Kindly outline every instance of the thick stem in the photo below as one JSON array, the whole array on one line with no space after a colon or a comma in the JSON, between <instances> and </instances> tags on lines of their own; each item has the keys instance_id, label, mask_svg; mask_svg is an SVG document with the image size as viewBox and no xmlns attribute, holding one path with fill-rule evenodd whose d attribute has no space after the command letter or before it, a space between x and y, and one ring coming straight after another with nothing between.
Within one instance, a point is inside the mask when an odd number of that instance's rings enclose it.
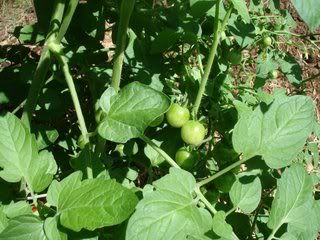
<instances>
[{"instance_id":1,"label":"thick stem","mask_svg":"<svg viewBox=\"0 0 320 240\"><path fill-rule=\"evenodd\" d=\"M229 9L224 18L220 29L219 26L219 10L220 0L218 0L216 4L216 12L214 26L214 31L213 44L210 50L209 56L200 85L196 99L193 108L192 112L194 117L197 117L197 115L201 102L203 96L205 92L205 88L210 74L211 70L215 57L221 34L220 34L224 29L227 24L231 14L232 8L229 8Z\"/></svg>"},{"instance_id":2,"label":"thick stem","mask_svg":"<svg viewBox=\"0 0 320 240\"><path fill-rule=\"evenodd\" d=\"M70 0L68 6L66 10L66 16L64 18L59 31L57 38L57 42L60 42L64 36L69 26L75 11L78 4L79 0Z\"/></svg>"},{"instance_id":3,"label":"thick stem","mask_svg":"<svg viewBox=\"0 0 320 240\"><path fill-rule=\"evenodd\" d=\"M46 76L50 66L51 62L50 53L45 45L43 50L37 67L34 76L27 98L23 113L22 118L21 118L25 125L30 128L30 124L33 112L36 106L39 94L44 84ZM47 36L46 43L54 40L58 32L63 16L64 9L65 5L64 0L57 0L55 8L51 21L49 32Z\"/></svg>"},{"instance_id":4,"label":"thick stem","mask_svg":"<svg viewBox=\"0 0 320 240\"><path fill-rule=\"evenodd\" d=\"M127 29L128 27L131 14L134 8L135 0L123 0L121 4L120 13L120 21L118 30L117 35L116 46L116 50L114 58L114 62L112 78L111 85L117 92L120 88L120 84L122 69L123 62L127 36Z\"/></svg>"},{"instance_id":5,"label":"thick stem","mask_svg":"<svg viewBox=\"0 0 320 240\"><path fill-rule=\"evenodd\" d=\"M207 178L197 183L197 185L199 188L204 185L205 185L210 182L226 173L250 159L251 158L244 158L234 163L227 167L215 174L210 177Z\"/></svg>"},{"instance_id":6,"label":"thick stem","mask_svg":"<svg viewBox=\"0 0 320 240\"><path fill-rule=\"evenodd\" d=\"M79 123L81 134L83 136L84 142L85 144L89 143L89 140L88 133L84 117L81 108L79 100L74 83L67 61L67 59L64 54L61 45L53 42L52 42L48 44L48 47L57 59L58 60L64 74L72 99L75 109L76 113ZM87 169L87 174L88 178L93 178L92 167L93 166L88 166Z\"/></svg>"},{"instance_id":7,"label":"thick stem","mask_svg":"<svg viewBox=\"0 0 320 240\"><path fill-rule=\"evenodd\" d=\"M163 157L171 166L178 168L180 168L178 164L164 151L158 146L150 139L147 137L143 135L139 137L141 138L141 139L149 145Z\"/></svg>"}]
</instances>

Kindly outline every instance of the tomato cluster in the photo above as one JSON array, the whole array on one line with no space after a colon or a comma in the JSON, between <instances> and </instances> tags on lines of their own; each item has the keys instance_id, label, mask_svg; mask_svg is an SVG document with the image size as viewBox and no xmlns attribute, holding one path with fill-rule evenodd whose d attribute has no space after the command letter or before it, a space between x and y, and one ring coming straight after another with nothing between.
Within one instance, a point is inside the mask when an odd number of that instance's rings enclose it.
<instances>
[{"instance_id":1,"label":"tomato cluster","mask_svg":"<svg viewBox=\"0 0 320 240\"><path fill-rule=\"evenodd\" d=\"M171 105L171 106L166 115L167 122L174 128L181 128L181 138L185 143L190 145L197 146L201 144L205 138L206 130L202 123L194 120L190 120L190 113L187 108L176 103ZM175 159L179 166L185 169L190 170L194 165L198 158L198 154L196 152L184 147L179 149L176 153Z\"/></svg>"}]
</instances>

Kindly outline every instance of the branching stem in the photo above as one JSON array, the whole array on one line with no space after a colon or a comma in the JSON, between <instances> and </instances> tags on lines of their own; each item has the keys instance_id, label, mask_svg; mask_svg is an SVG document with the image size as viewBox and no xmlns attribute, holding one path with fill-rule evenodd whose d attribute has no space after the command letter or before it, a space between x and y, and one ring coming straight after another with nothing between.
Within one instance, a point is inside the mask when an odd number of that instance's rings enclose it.
<instances>
[{"instance_id":1,"label":"branching stem","mask_svg":"<svg viewBox=\"0 0 320 240\"><path fill-rule=\"evenodd\" d=\"M76 113L79 123L81 134L83 136L84 142L85 144L89 143L89 140L88 133L84 117L81 108L78 96L76 90L75 86L68 64L67 59L65 56L61 45L54 42L48 43L48 47L57 59L60 65L65 76L66 81L70 92L75 109ZM87 175L89 179L93 178L92 167L91 165L87 166Z\"/></svg>"},{"instance_id":2,"label":"branching stem","mask_svg":"<svg viewBox=\"0 0 320 240\"><path fill-rule=\"evenodd\" d=\"M199 188L204 185L208 184L210 182L226 173L250 159L251 158L244 158L234 163L220 171L213 175L197 183L197 185Z\"/></svg>"}]
</instances>

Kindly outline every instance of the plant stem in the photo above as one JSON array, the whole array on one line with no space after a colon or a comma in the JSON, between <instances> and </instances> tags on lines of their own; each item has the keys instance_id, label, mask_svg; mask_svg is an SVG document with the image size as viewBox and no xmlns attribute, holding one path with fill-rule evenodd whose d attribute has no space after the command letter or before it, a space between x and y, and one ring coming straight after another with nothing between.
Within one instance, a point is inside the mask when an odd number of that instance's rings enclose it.
<instances>
[{"instance_id":1,"label":"plant stem","mask_svg":"<svg viewBox=\"0 0 320 240\"><path fill-rule=\"evenodd\" d=\"M74 83L67 61L67 59L64 54L61 45L53 42L52 42L48 44L48 47L57 59L62 68L72 99L75 109L76 113L79 123L81 134L83 136L84 142L85 144L89 143L89 140L87 128L81 108L79 100ZM93 176L91 163L87 168L87 175L89 179L94 177Z\"/></svg>"},{"instance_id":2,"label":"plant stem","mask_svg":"<svg viewBox=\"0 0 320 240\"><path fill-rule=\"evenodd\" d=\"M64 36L69 26L75 11L78 4L79 0L70 0L66 10L66 15L63 20L57 37L57 42L60 42Z\"/></svg>"},{"instance_id":3,"label":"plant stem","mask_svg":"<svg viewBox=\"0 0 320 240\"><path fill-rule=\"evenodd\" d=\"M51 64L50 53L45 45L43 49L37 68L36 68L32 83L30 88L24 108L22 116L22 120L25 125L30 128L30 124L33 112L36 106L39 94L44 84L47 73ZM56 36L60 26L62 19L65 5L64 0L56 0L56 4L51 20L50 29L46 39L46 43L54 40Z\"/></svg>"},{"instance_id":4,"label":"plant stem","mask_svg":"<svg viewBox=\"0 0 320 240\"><path fill-rule=\"evenodd\" d=\"M216 214L217 212L210 202L209 202L201 192L200 188L197 185L196 188L194 190L198 197L205 205L212 214Z\"/></svg>"},{"instance_id":5,"label":"plant stem","mask_svg":"<svg viewBox=\"0 0 320 240\"><path fill-rule=\"evenodd\" d=\"M62 68L62 70L65 76L66 80L74 105L78 119L80 127L80 130L84 138L85 143L88 143L88 133L85 122L76 90L72 76L70 73L70 70L67 61L67 59L62 51L62 46L59 45L55 43L50 43L48 46L50 50L55 56L59 62Z\"/></svg>"},{"instance_id":6,"label":"plant stem","mask_svg":"<svg viewBox=\"0 0 320 240\"><path fill-rule=\"evenodd\" d=\"M319 73L306 79L302 80L302 84L303 83L317 79L318 79L319 76L320 78L320 71Z\"/></svg>"},{"instance_id":7,"label":"plant stem","mask_svg":"<svg viewBox=\"0 0 320 240\"><path fill-rule=\"evenodd\" d=\"M111 85L116 91L118 91L120 87L121 76L124 56L125 49L126 45L127 31L131 14L134 8L135 0L123 0L121 4L120 11L120 21L118 30L117 35L116 46L116 50L114 58L114 63L112 76Z\"/></svg>"},{"instance_id":8,"label":"plant stem","mask_svg":"<svg viewBox=\"0 0 320 240\"><path fill-rule=\"evenodd\" d=\"M163 157L172 167L180 168L180 167L169 155L158 146L150 139L144 135L141 135L140 138L149 145Z\"/></svg>"},{"instance_id":9,"label":"plant stem","mask_svg":"<svg viewBox=\"0 0 320 240\"><path fill-rule=\"evenodd\" d=\"M202 77L204 73L202 61L200 51L200 49L198 43L196 47L197 51L197 59L199 67L199 69Z\"/></svg>"},{"instance_id":10,"label":"plant stem","mask_svg":"<svg viewBox=\"0 0 320 240\"><path fill-rule=\"evenodd\" d=\"M31 198L31 199L35 207L37 207L37 198L36 198L34 193L32 189L30 188L29 187Z\"/></svg>"},{"instance_id":11,"label":"plant stem","mask_svg":"<svg viewBox=\"0 0 320 240\"><path fill-rule=\"evenodd\" d=\"M207 178L197 183L197 185L199 188L204 185L210 182L226 173L250 159L251 158L244 158L234 163L220 171L210 177Z\"/></svg>"},{"instance_id":12,"label":"plant stem","mask_svg":"<svg viewBox=\"0 0 320 240\"><path fill-rule=\"evenodd\" d=\"M22 108L23 108L26 102L26 99L20 103L20 104L10 113L15 114Z\"/></svg>"},{"instance_id":13,"label":"plant stem","mask_svg":"<svg viewBox=\"0 0 320 240\"><path fill-rule=\"evenodd\" d=\"M237 208L238 207L233 207L233 208L229 210L226 214L226 216L227 216L234 212Z\"/></svg>"},{"instance_id":14,"label":"plant stem","mask_svg":"<svg viewBox=\"0 0 320 240\"><path fill-rule=\"evenodd\" d=\"M198 92L193 108L192 113L193 111L193 115L196 119L201 102L203 96L205 92L205 88L210 74L211 70L215 57L221 34L220 34L224 29L228 22L232 9L233 8L229 8L228 12L226 14L222 23L221 28L219 28L219 8L221 0L217 0L216 3L216 12L215 16L214 29L213 44L210 50L209 57L203 74Z\"/></svg>"},{"instance_id":15,"label":"plant stem","mask_svg":"<svg viewBox=\"0 0 320 240\"><path fill-rule=\"evenodd\" d=\"M273 230L267 239L267 240L271 240L276 237L275 236L275 235L278 230L282 224L279 224L279 227L274 228Z\"/></svg>"},{"instance_id":16,"label":"plant stem","mask_svg":"<svg viewBox=\"0 0 320 240\"><path fill-rule=\"evenodd\" d=\"M32 196L31 194L31 197L27 197L27 200L32 200L42 198L46 198L47 196L47 194L42 194L38 195L34 195Z\"/></svg>"}]
</instances>

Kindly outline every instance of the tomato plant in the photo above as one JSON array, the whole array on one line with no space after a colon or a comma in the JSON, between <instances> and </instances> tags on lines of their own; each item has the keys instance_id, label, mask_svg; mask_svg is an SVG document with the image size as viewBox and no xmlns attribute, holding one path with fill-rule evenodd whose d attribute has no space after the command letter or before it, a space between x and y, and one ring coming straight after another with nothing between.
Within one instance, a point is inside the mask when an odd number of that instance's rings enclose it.
<instances>
[{"instance_id":1,"label":"tomato plant","mask_svg":"<svg viewBox=\"0 0 320 240\"><path fill-rule=\"evenodd\" d=\"M317 239L320 228L320 215L319 98L320 2L316 0L301 1L295 0L287 1L203 0L92 0L88 1L68 0L34 1L27 12L33 15L34 22L12 28L16 23L1 23L12 35L1 44L0 55L0 239L60 240L77 239L155 240L166 239L182 240L239 239ZM7 11L1 11L6 15L5 19L16 19ZM15 1L3 1L3 6Z\"/></svg>"}]
</instances>

